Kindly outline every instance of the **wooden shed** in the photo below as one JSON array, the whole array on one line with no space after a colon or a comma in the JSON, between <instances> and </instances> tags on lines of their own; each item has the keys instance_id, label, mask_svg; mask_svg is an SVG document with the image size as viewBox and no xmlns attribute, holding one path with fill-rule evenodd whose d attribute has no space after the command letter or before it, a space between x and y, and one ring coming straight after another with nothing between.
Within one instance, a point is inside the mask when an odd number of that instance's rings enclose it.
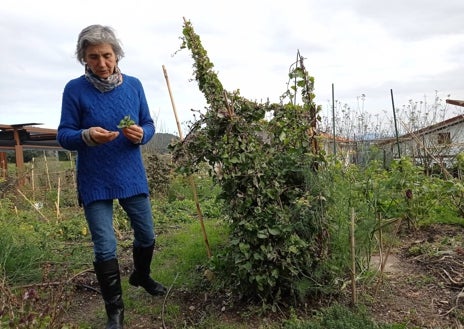
<instances>
[{"instance_id":1,"label":"wooden shed","mask_svg":"<svg viewBox=\"0 0 464 329\"><path fill-rule=\"evenodd\" d=\"M42 150L53 149L58 150L62 149L56 140L57 130L53 129L37 127L41 123L24 123L20 124L0 124L0 167L2 176L6 176L7 170L7 160L6 151L11 150L15 151L17 173L22 173L24 166L24 150L29 149L37 149Z\"/></svg>"}]
</instances>

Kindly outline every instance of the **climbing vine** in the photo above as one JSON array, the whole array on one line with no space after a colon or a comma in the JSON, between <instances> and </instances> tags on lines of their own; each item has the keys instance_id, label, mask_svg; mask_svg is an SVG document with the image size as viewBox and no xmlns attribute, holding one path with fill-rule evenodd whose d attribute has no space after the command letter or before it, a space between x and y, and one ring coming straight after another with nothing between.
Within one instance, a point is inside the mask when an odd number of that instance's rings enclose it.
<instances>
[{"instance_id":1,"label":"climbing vine","mask_svg":"<svg viewBox=\"0 0 464 329\"><path fill-rule=\"evenodd\" d=\"M214 256L215 271L226 285L244 298L257 298L266 305L275 305L291 297L296 300L318 289L323 283L318 266L328 254L327 222L324 216L326 204L323 186L319 181L319 173L325 161L323 153L317 149L316 123L319 109L314 103L313 85L315 80L307 74L302 57L289 74L291 88L282 96L280 104L260 103L250 101L240 96L239 91L228 92L223 87L208 56L190 22L185 20L181 49L188 48L192 54L195 79L208 104L207 111L199 114L199 118L191 124L189 133L184 140L172 146L175 161L180 171L189 174L193 173L201 162L207 161L211 167L210 174L222 190L221 197L224 201L224 213L229 220L230 232L228 243L224 250ZM295 99L299 91L304 105L296 105ZM266 120L267 114L273 118Z\"/></svg>"}]
</instances>

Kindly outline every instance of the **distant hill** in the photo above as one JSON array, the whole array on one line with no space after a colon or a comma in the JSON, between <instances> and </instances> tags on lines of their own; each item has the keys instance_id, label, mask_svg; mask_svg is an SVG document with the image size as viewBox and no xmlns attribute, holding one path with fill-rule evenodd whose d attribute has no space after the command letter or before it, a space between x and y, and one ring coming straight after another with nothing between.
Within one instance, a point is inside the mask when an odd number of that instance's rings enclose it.
<instances>
[{"instance_id":1,"label":"distant hill","mask_svg":"<svg viewBox=\"0 0 464 329\"><path fill-rule=\"evenodd\" d=\"M154 137L152 138L150 142L143 146L143 148L150 150L152 150L157 153L164 154L169 153L168 145L172 143L174 141L179 140L179 137L175 135L167 133L155 133Z\"/></svg>"}]
</instances>

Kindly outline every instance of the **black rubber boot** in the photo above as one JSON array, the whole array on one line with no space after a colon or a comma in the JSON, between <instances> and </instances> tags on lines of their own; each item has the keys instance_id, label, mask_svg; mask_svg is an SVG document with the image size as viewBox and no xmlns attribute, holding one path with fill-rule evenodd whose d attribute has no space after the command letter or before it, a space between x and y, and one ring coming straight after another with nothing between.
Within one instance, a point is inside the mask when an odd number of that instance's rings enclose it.
<instances>
[{"instance_id":1,"label":"black rubber boot","mask_svg":"<svg viewBox=\"0 0 464 329\"><path fill-rule=\"evenodd\" d=\"M94 268L100 287L102 296L105 303L105 307L108 319L106 329L123 329L124 313L124 306L122 296L122 292L119 267L117 258L103 262L94 263Z\"/></svg>"},{"instance_id":2,"label":"black rubber boot","mask_svg":"<svg viewBox=\"0 0 464 329\"><path fill-rule=\"evenodd\" d=\"M152 259L154 248L154 243L149 247L133 247L133 252L134 270L129 279L129 283L134 286L138 287L139 286L143 287L148 293L154 296L161 296L166 294L166 288L161 284L157 282L150 277L150 267Z\"/></svg>"}]
</instances>

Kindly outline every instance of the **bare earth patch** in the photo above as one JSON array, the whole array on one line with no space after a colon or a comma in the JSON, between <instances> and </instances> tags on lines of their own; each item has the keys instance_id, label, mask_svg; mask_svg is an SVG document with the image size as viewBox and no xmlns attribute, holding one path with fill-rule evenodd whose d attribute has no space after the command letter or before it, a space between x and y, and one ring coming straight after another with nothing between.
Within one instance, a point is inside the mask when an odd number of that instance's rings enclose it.
<instances>
[{"instance_id":1,"label":"bare earth patch","mask_svg":"<svg viewBox=\"0 0 464 329\"><path fill-rule=\"evenodd\" d=\"M403 323L412 328L464 328L464 251L463 247L464 235L464 229L458 226L434 225L403 236L401 247L394 251L389 257L379 284L375 284L366 291L373 299L369 306L372 316L381 323Z\"/></svg>"}]
</instances>

